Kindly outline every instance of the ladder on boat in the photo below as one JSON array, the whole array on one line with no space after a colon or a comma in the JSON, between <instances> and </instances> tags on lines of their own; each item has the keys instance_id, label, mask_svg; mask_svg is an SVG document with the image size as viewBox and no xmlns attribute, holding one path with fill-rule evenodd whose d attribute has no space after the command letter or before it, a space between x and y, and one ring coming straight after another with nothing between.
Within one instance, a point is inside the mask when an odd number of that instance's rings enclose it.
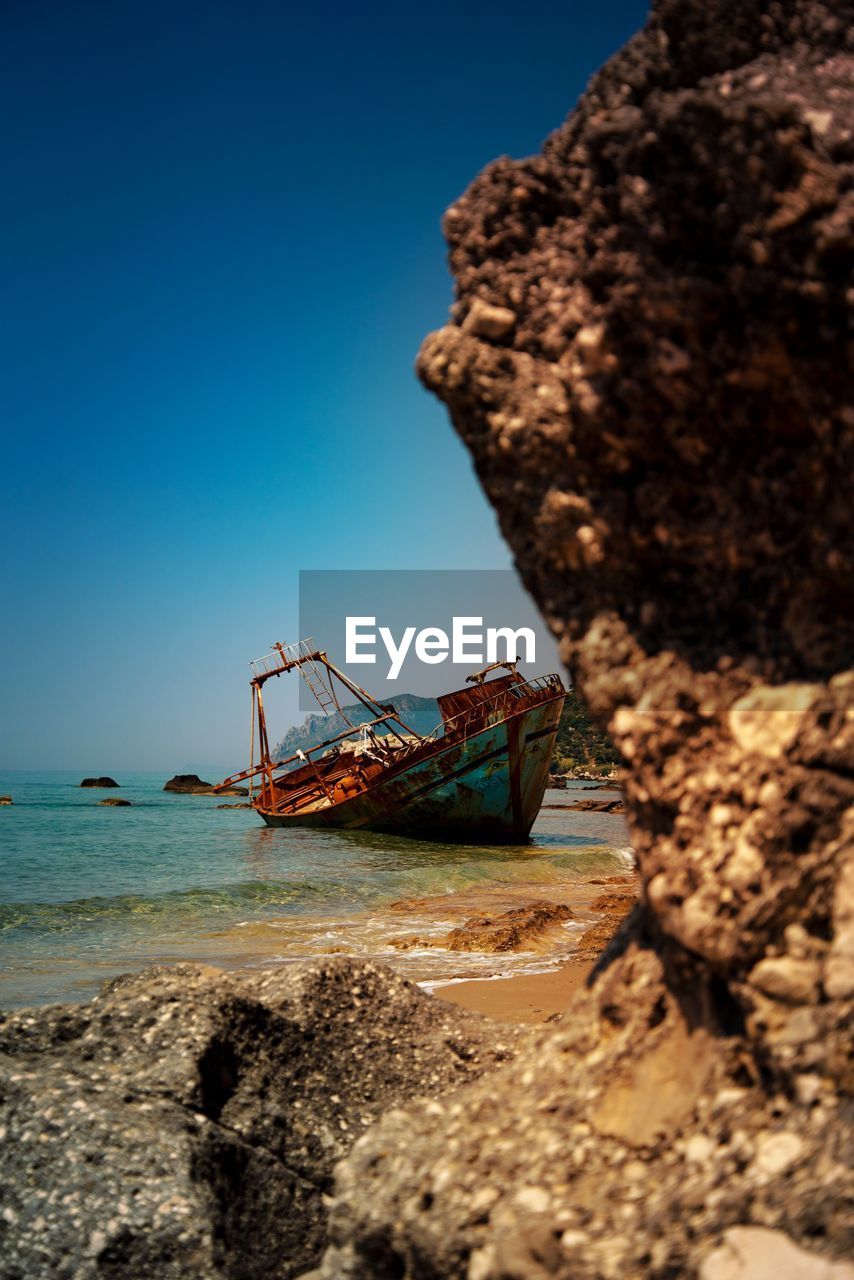
<instances>
[{"instance_id":1,"label":"ladder on boat","mask_svg":"<svg viewBox=\"0 0 854 1280\"><path fill-rule=\"evenodd\" d=\"M341 708L333 688L331 676L327 674L324 664L325 655L320 653L313 645L312 639L308 638L289 645L276 643L272 652L250 663L254 673L254 683L261 684L272 676L278 676L293 669L297 669L324 714L328 715L334 710L340 712Z\"/></svg>"},{"instance_id":2,"label":"ladder on boat","mask_svg":"<svg viewBox=\"0 0 854 1280\"><path fill-rule=\"evenodd\" d=\"M307 656L300 668L300 672L305 682L324 714L329 715L332 710L341 711L330 682L324 677L322 670L311 656Z\"/></svg>"}]
</instances>

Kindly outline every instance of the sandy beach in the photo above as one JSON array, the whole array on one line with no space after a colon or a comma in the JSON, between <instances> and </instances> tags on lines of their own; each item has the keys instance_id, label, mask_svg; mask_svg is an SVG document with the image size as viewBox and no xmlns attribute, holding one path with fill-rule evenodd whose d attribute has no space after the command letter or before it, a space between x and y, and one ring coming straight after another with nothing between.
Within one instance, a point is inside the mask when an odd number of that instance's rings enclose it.
<instances>
[{"instance_id":1,"label":"sandy beach","mask_svg":"<svg viewBox=\"0 0 854 1280\"><path fill-rule=\"evenodd\" d=\"M553 972L521 975L504 979L489 979L465 981L436 988L435 996L452 1004L481 1014L498 1021L516 1024L534 1024L555 1020L571 1005L584 984L593 967L593 961L570 961Z\"/></svg>"},{"instance_id":2,"label":"sandy beach","mask_svg":"<svg viewBox=\"0 0 854 1280\"><path fill-rule=\"evenodd\" d=\"M621 887L612 880L631 874L631 849L622 814L544 807L528 843L520 846L452 845L365 833L273 832L249 810L220 811L217 797L165 792L166 774L121 774L121 796L131 803L120 811L101 807L76 774L0 774L0 794L14 792L14 805L3 811L8 850L0 917L3 928L1 1007L90 998L105 980L152 965L196 962L248 972L326 955L368 957L390 965L411 982L430 984L552 973L563 963L577 957L580 940L601 917L596 899ZM546 805L588 801L587 783L546 792ZM497 921L497 936L471 934L468 921ZM501 916L539 909L540 920L520 921L514 914L509 932ZM594 791L595 801L620 799L614 788Z\"/></svg>"},{"instance_id":3,"label":"sandy beach","mask_svg":"<svg viewBox=\"0 0 854 1280\"><path fill-rule=\"evenodd\" d=\"M501 1022L516 1024L536 1024L555 1020L569 1008L585 984L598 958L634 905L639 887L636 875L610 877L606 884L591 881L579 895L594 916L593 922L578 940L573 955L549 971L460 981L435 987L434 994L442 1000Z\"/></svg>"}]
</instances>

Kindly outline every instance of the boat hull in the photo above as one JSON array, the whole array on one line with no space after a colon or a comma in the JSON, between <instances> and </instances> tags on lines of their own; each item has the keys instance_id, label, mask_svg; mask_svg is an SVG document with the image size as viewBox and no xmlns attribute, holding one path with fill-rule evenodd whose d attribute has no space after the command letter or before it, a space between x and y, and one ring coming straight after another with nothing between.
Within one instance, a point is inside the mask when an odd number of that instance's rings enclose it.
<instances>
[{"instance_id":1,"label":"boat hull","mask_svg":"<svg viewBox=\"0 0 854 1280\"><path fill-rule=\"evenodd\" d=\"M303 826L390 831L448 840L520 841L527 838L542 802L564 698L559 695L478 730L462 740L437 741L435 751L377 779L363 791L335 805L293 813L272 813L257 805L258 811L268 826Z\"/></svg>"}]
</instances>

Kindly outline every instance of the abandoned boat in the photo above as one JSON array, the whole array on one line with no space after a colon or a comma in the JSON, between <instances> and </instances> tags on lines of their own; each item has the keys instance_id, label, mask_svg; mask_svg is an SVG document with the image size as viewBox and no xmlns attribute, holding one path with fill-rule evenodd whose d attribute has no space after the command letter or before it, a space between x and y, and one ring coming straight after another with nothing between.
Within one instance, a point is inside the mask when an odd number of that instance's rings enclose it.
<instances>
[{"instance_id":1,"label":"abandoned boat","mask_svg":"<svg viewBox=\"0 0 854 1280\"><path fill-rule=\"evenodd\" d=\"M466 687L437 698L442 721L428 737L414 732L399 718L393 705L378 702L336 667L310 640L289 646L277 644L271 654L252 662L250 768L224 779L214 790L226 790L248 779L252 805L269 826L306 826L400 832L456 841L523 841L528 835L541 805L566 690L557 673L526 680L512 663L495 663L467 677ZM262 693L266 681L297 669L324 713L341 715L349 728L281 761L271 758ZM341 708L338 687L353 695L369 717L353 724Z\"/></svg>"}]
</instances>

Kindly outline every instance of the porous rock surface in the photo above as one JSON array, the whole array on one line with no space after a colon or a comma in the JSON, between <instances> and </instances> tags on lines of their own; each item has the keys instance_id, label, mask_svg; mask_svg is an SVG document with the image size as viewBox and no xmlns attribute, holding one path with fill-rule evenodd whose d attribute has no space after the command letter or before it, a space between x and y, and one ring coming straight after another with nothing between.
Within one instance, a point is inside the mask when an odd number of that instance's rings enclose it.
<instances>
[{"instance_id":1,"label":"porous rock surface","mask_svg":"<svg viewBox=\"0 0 854 1280\"><path fill-rule=\"evenodd\" d=\"M775 1275L854 1277L854 1177L852 1171L854 968L854 725L851 480L854 457L850 326L854 157L854 65L850 3L658 0L646 28L596 76L575 111L532 160L494 162L445 215L457 296L450 323L423 343L418 373L447 406L515 554L522 577L552 625L592 713L623 753L627 814L642 880L642 900L600 963L585 999L508 1067L438 1103L436 1114L395 1113L360 1140L340 1169L323 1277L462 1277L474 1280L647 1276L758 1280Z\"/></svg>"},{"instance_id":2,"label":"porous rock surface","mask_svg":"<svg viewBox=\"0 0 854 1280\"><path fill-rule=\"evenodd\" d=\"M482 1020L431 998L379 966L363 961L336 959L238 979L206 967L184 966L118 979L90 1004L18 1011L0 1019L0 1271L4 1280L89 1280L105 1277L212 1280L279 1280L304 1271L317 1260L325 1240L325 1204L334 1164L378 1115L420 1093L435 1096L508 1058L523 1034L509 1027L492 1032Z\"/></svg>"}]
</instances>

